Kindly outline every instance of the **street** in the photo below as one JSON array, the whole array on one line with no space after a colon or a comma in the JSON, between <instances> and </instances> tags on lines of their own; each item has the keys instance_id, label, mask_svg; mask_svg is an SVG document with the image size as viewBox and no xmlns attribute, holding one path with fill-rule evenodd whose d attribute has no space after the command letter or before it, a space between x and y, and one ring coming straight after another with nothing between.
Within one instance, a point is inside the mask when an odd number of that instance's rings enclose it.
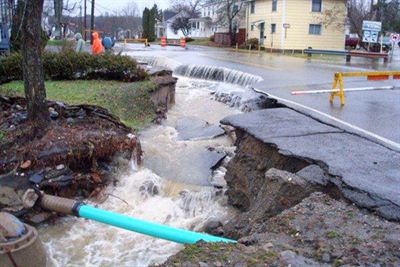
<instances>
[{"instance_id":1,"label":"street","mask_svg":"<svg viewBox=\"0 0 400 267\"><path fill-rule=\"evenodd\" d=\"M383 70L398 70L400 66L399 48L396 48L392 62L388 64L383 63L383 60L378 60L359 58L353 58L351 63L346 63L344 58L335 58L331 60L320 59L316 54L312 59L276 54L228 50L216 48L190 46L185 50L179 47L170 47L162 48L156 44L146 48L137 44L128 44L124 51L133 56L153 57L162 56L182 64L208 65L224 67L260 76L264 80L252 86L258 91L277 97L290 106L308 113L313 116L330 123L339 124L344 128L349 129L395 147L399 148L400 138L400 123L400 90L367 91L346 93L346 104L342 108L337 98L332 106L328 100L329 94L299 95L291 95L291 91L331 89L334 72L372 71ZM399 80L377 81L366 81L365 77L345 79L345 88L369 87L390 85L398 88L400 84Z\"/></svg>"}]
</instances>

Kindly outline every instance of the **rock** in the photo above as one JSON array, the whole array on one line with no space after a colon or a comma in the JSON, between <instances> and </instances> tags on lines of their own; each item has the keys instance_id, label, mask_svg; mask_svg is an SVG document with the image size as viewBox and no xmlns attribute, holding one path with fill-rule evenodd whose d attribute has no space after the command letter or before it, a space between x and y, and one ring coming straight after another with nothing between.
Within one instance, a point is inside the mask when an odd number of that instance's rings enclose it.
<instances>
[{"instance_id":1,"label":"rock","mask_svg":"<svg viewBox=\"0 0 400 267\"><path fill-rule=\"evenodd\" d=\"M295 252L286 250L280 253L280 256L283 264L287 266L306 267L313 267L330 266L318 263L311 259L309 259L295 253Z\"/></svg>"},{"instance_id":2,"label":"rock","mask_svg":"<svg viewBox=\"0 0 400 267\"><path fill-rule=\"evenodd\" d=\"M331 255L329 253L325 252L326 253L323 253L322 257L322 261L325 263L330 263L331 261Z\"/></svg>"},{"instance_id":3,"label":"rock","mask_svg":"<svg viewBox=\"0 0 400 267\"><path fill-rule=\"evenodd\" d=\"M31 160L26 160L28 161L24 161L21 165L20 168L24 170L29 168L30 167L32 163Z\"/></svg>"},{"instance_id":4,"label":"rock","mask_svg":"<svg viewBox=\"0 0 400 267\"><path fill-rule=\"evenodd\" d=\"M23 109L23 107L17 104L16 106L15 104L15 108L19 111L22 111Z\"/></svg>"},{"instance_id":5,"label":"rock","mask_svg":"<svg viewBox=\"0 0 400 267\"><path fill-rule=\"evenodd\" d=\"M47 212L41 212L39 213L34 215L27 218L28 221L33 224L38 225L46 221L50 218L51 218L52 214L53 213Z\"/></svg>"},{"instance_id":6,"label":"rock","mask_svg":"<svg viewBox=\"0 0 400 267\"><path fill-rule=\"evenodd\" d=\"M218 236L222 234L223 234L223 232L221 228L222 227L222 223L218 220L214 219L210 219L205 223L204 230L207 233L212 235L216 235Z\"/></svg>"},{"instance_id":7,"label":"rock","mask_svg":"<svg viewBox=\"0 0 400 267\"><path fill-rule=\"evenodd\" d=\"M21 237L25 231L25 227L23 223L22 223L14 216L8 213L4 212L0 212L0 238L4 237L8 239Z\"/></svg>"},{"instance_id":8,"label":"rock","mask_svg":"<svg viewBox=\"0 0 400 267\"><path fill-rule=\"evenodd\" d=\"M209 265L207 263L203 262L199 262L199 267L208 267Z\"/></svg>"},{"instance_id":9,"label":"rock","mask_svg":"<svg viewBox=\"0 0 400 267\"><path fill-rule=\"evenodd\" d=\"M195 117L185 117L177 121L176 128L178 132L178 138L181 140L194 140L211 139L225 134L225 131L221 127L214 125L210 124L207 122L202 120Z\"/></svg>"},{"instance_id":10,"label":"rock","mask_svg":"<svg viewBox=\"0 0 400 267\"><path fill-rule=\"evenodd\" d=\"M35 173L29 177L29 181L34 184L40 184L44 178L43 176L37 173Z\"/></svg>"},{"instance_id":11,"label":"rock","mask_svg":"<svg viewBox=\"0 0 400 267\"><path fill-rule=\"evenodd\" d=\"M67 118L66 120L67 124L72 124L76 121L72 118Z\"/></svg>"},{"instance_id":12,"label":"rock","mask_svg":"<svg viewBox=\"0 0 400 267\"><path fill-rule=\"evenodd\" d=\"M6 186L0 186L0 207L2 206L11 207L15 207L22 206L22 202L20 198L17 194L14 189Z\"/></svg>"},{"instance_id":13,"label":"rock","mask_svg":"<svg viewBox=\"0 0 400 267\"><path fill-rule=\"evenodd\" d=\"M310 182L318 185L325 186L329 183L329 178L325 173L318 165L312 164L302 169L298 172L296 174L301 177Z\"/></svg>"}]
</instances>

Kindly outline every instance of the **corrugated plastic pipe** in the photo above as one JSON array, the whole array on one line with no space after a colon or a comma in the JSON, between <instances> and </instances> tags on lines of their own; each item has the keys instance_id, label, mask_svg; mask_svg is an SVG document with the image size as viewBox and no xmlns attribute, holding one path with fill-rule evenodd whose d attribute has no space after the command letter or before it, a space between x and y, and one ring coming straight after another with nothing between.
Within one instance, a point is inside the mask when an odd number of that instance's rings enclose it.
<instances>
[{"instance_id":1,"label":"corrugated plastic pipe","mask_svg":"<svg viewBox=\"0 0 400 267\"><path fill-rule=\"evenodd\" d=\"M213 242L236 243L235 240L190 231L171 227L141 220L131 217L108 211L100 209L87 205L68 199L47 195L42 195L41 206L46 209L75 215L84 218L100 222L109 225L143 234L162 239L184 244L192 244L202 240L206 242Z\"/></svg>"}]
</instances>

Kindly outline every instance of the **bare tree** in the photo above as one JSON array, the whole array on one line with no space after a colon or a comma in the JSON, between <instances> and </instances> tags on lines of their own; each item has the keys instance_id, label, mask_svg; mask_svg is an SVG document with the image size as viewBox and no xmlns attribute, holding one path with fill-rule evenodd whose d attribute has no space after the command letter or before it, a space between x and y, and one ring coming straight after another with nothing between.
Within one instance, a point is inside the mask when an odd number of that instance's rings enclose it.
<instances>
[{"instance_id":1,"label":"bare tree","mask_svg":"<svg viewBox=\"0 0 400 267\"><path fill-rule=\"evenodd\" d=\"M227 27L230 38L231 45L234 45L236 32L234 29L234 26L240 18L241 12L244 8L244 1L240 0L226 0L216 1L210 0L208 3L213 4L217 3L217 19L216 24Z\"/></svg>"},{"instance_id":2,"label":"bare tree","mask_svg":"<svg viewBox=\"0 0 400 267\"><path fill-rule=\"evenodd\" d=\"M347 12L346 7L343 5L340 5L336 4L332 7L328 9L324 9L321 14L315 14L313 18L326 28L331 27L341 29L345 26L346 22L346 18Z\"/></svg>"},{"instance_id":3,"label":"bare tree","mask_svg":"<svg viewBox=\"0 0 400 267\"><path fill-rule=\"evenodd\" d=\"M44 82L44 74L42 60L42 53L41 22L44 0L20 0L24 4L21 28L22 38L22 50L23 60L22 64L25 90L25 95L27 102L28 121L33 125L33 136L39 136L44 133L49 124L50 118L46 98L46 94Z\"/></svg>"},{"instance_id":4,"label":"bare tree","mask_svg":"<svg viewBox=\"0 0 400 267\"><path fill-rule=\"evenodd\" d=\"M171 5L171 9L177 13L184 11L188 13L190 17L197 17L199 14L200 9L202 4L206 2L205 0L172 0L170 1Z\"/></svg>"},{"instance_id":5,"label":"bare tree","mask_svg":"<svg viewBox=\"0 0 400 267\"><path fill-rule=\"evenodd\" d=\"M181 31L186 38L190 33L191 29L191 26L189 20L190 18L187 16L180 16L182 17L178 17L172 22L171 27L174 31L174 32L178 32L180 29Z\"/></svg>"},{"instance_id":6,"label":"bare tree","mask_svg":"<svg viewBox=\"0 0 400 267\"><path fill-rule=\"evenodd\" d=\"M371 2L367 1L349 0L347 2L348 19L351 27L352 32L357 33L358 37L362 37L362 24L364 20L372 20L373 18L373 14L371 9L372 1Z\"/></svg>"}]
</instances>

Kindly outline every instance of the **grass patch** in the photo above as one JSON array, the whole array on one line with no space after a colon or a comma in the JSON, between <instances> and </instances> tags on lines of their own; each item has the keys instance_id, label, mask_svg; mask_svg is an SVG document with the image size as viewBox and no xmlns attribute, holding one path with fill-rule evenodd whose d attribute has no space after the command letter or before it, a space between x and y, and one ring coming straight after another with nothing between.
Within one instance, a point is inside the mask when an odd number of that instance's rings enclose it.
<instances>
[{"instance_id":1,"label":"grass patch","mask_svg":"<svg viewBox=\"0 0 400 267\"><path fill-rule=\"evenodd\" d=\"M155 85L149 81L144 81L132 83L127 83L115 81L91 80L78 80L74 81L46 81L45 83L48 100L55 100L64 102L68 104L86 104L97 105L105 108L118 117L128 126L136 129L140 129L151 122L156 116L155 114L156 108L150 98L150 93L155 89ZM6 84L0 85L0 94L11 96L24 96L24 85L23 81L14 81Z\"/></svg>"}]
</instances>

